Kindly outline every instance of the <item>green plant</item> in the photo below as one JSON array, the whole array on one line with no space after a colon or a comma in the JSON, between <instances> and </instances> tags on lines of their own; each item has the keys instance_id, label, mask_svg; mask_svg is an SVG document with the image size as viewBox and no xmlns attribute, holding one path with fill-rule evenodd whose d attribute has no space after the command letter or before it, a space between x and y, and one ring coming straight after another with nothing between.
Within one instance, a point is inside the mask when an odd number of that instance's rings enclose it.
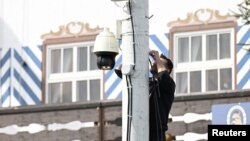
<instances>
[{"instance_id":1,"label":"green plant","mask_svg":"<svg viewBox=\"0 0 250 141\"><path fill-rule=\"evenodd\" d=\"M246 25L250 24L250 0L243 0L245 1L237 5L238 7L239 12L237 12L231 11L236 18L241 19L242 22Z\"/></svg>"}]
</instances>

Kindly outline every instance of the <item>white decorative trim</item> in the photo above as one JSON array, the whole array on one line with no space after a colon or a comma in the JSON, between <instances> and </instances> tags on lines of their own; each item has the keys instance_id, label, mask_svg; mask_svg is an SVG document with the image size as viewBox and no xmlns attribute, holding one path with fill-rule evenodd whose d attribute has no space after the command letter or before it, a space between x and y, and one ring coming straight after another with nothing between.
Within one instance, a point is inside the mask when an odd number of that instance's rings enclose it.
<instances>
[{"instance_id":1,"label":"white decorative trim","mask_svg":"<svg viewBox=\"0 0 250 141\"><path fill-rule=\"evenodd\" d=\"M94 127L94 122L89 122L71 121L73 122L65 123L54 123L46 125L44 125L36 123L32 123L27 126L19 126L15 124L16 125L5 126L7 127L0 128L0 133L6 134L9 135L15 135L21 132L27 132L31 134L38 133L45 130L50 131L56 131L65 129L68 130L75 130L73 131L80 130L82 128Z\"/></svg>"},{"instance_id":2,"label":"white decorative trim","mask_svg":"<svg viewBox=\"0 0 250 141\"><path fill-rule=\"evenodd\" d=\"M186 133L184 135L176 136L176 140L179 141L190 141L203 140L207 140L208 133L207 135L207 133L203 134L199 134L190 132Z\"/></svg>"},{"instance_id":3,"label":"white decorative trim","mask_svg":"<svg viewBox=\"0 0 250 141\"><path fill-rule=\"evenodd\" d=\"M43 125L35 123L32 123L27 126L21 126L23 127L16 125L12 125L1 128L0 129L0 133L11 135L14 135L20 132L27 132L31 134L37 133L42 131L45 130L46 127Z\"/></svg>"},{"instance_id":4,"label":"white decorative trim","mask_svg":"<svg viewBox=\"0 0 250 141\"><path fill-rule=\"evenodd\" d=\"M73 121L65 124L56 123L50 124L48 126L48 131L55 131L64 129L71 130L75 130L73 131L80 130L82 128L93 127L94 125L94 123L92 122L83 122L77 121Z\"/></svg>"},{"instance_id":5,"label":"white decorative trim","mask_svg":"<svg viewBox=\"0 0 250 141\"><path fill-rule=\"evenodd\" d=\"M174 116L170 115L170 120L171 118L173 123L174 122L185 121L183 122L190 124L188 123L192 123L200 120L212 120L212 113L201 114L191 113L187 113L182 116Z\"/></svg>"}]
</instances>

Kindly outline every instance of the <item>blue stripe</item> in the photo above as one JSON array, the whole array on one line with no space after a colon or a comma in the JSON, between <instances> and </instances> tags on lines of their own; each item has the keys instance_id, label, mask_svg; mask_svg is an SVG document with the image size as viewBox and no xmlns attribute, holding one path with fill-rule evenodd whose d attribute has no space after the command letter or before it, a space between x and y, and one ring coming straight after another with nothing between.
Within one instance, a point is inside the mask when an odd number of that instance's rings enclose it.
<instances>
[{"instance_id":1,"label":"blue stripe","mask_svg":"<svg viewBox=\"0 0 250 141\"><path fill-rule=\"evenodd\" d=\"M238 72L242 69L244 65L248 60L249 58L250 60L250 53L246 54L244 56L237 65L237 68Z\"/></svg>"},{"instance_id":2,"label":"blue stripe","mask_svg":"<svg viewBox=\"0 0 250 141\"><path fill-rule=\"evenodd\" d=\"M151 40L152 40L161 51L164 55L168 56L168 51L166 47L167 46L163 46L165 45L160 41L156 35L151 35L149 36Z\"/></svg>"},{"instance_id":3,"label":"blue stripe","mask_svg":"<svg viewBox=\"0 0 250 141\"><path fill-rule=\"evenodd\" d=\"M26 72L38 87L41 91L41 81L39 79L28 65L27 64L24 66L23 67ZM15 51L14 57L15 55L16 61L17 59L20 64L21 66L23 61L20 55Z\"/></svg>"},{"instance_id":4,"label":"blue stripe","mask_svg":"<svg viewBox=\"0 0 250 141\"><path fill-rule=\"evenodd\" d=\"M4 94L3 94L1 98L3 104L5 102L10 95L10 86Z\"/></svg>"},{"instance_id":5,"label":"blue stripe","mask_svg":"<svg viewBox=\"0 0 250 141\"><path fill-rule=\"evenodd\" d=\"M24 61L15 49L14 55L16 59L20 64L24 63Z\"/></svg>"},{"instance_id":6,"label":"blue stripe","mask_svg":"<svg viewBox=\"0 0 250 141\"><path fill-rule=\"evenodd\" d=\"M37 47L38 47L41 52L42 50L42 45L37 45Z\"/></svg>"},{"instance_id":7,"label":"blue stripe","mask_svg":"<svg viewBox=\"0 0 250 141\"><path fill-rule=\"evenodd\" d=\"M14 87L14 97L17 98L15 99L19 101L20 105L25 106L23 105L27 105L27 103L25 101Z\"/></svg>"},{"instance_id":8,"label":"blue stripe","mask_svg":"<svg viewBox=\"0 0 250 141\"><path fill-rule=\"evenodd\" d=\"M236 29L237 32L239 32L243 26L242 24L241 26L237 26Z\"/></svg>"},{"instance_id":9,"label":"blue stripe","mask_svg":"<svg viewBox=\"0 0 250 141\"><path fill-rule=\"evenodd\" d=\"M17 81L19 81L19 82L22 86L24 89L29 95L36 104L40 104L40 100L39 99L32 90L29 86L23 79L23 77L22 79L18 72L14 69L14 75Z\"/></svg>"},{"instance_id":10,"label":"blue stripe","mask_svg":"<svg viewBox=\"0 0 250 141\"><path fill-rule=\"evenodd\" d=\"M168 40L169 40L169 33L165 33L164 35L165 35Z\"/></svg>"},{"instance_id":11,"label":"blue stripe","mask_svg":"<svg viewBox=\"0 0 250 141\"><path fill-rule=\"evenodd\" d=\"M11 69L9 68L6 72L1 79L1 87L3 85L10 76Z\"/></svg>"},{"instance_id":12,"label":"blue stripe","mask_svg":"<svg viewBox=\"0 0 250 141\"><path fill-rule=\"evenodd\" d=\"M7 53L5 55L1 60L0 66L2 69L2 65L3 67L9 58L10 59L11 54L11 50L9 49Z\"/></svg>"},{"instance_id":13,"label":"blue stripe","mask_svg":"<svg viewBox=\"0 0 250 141\"><path fill-rule=\"evenodd\" d=\"M24 47L24 49L26 52L31 58L36 65L40 70L42 69L42 65L40 61L39 60L30 49L29 47Z\"/></svg>"},{"instance_id":14,"label":"blue stripe","mask_svg":"<svg viewBox=\"0 0 250 141\"><path fill-rule=\"evenodd\" d=\"M116 99L122 99L122 90L118 95Z\"/></svg>"},{"instance_id":15,"label":"blue stripe","mask_svg":"<svg viewBox=\"0 0 250 141\"><path fill-rule=\"evenodd\" d=\"M241 39L238 44L245 44L249 38L250 36L250 27L248 30ZM239 50L244 46L242 45L237 45L237 52L241 51Z\"/></svg>"},{"instance_id":16,"label":"blue stripe","mask_svg":"<svg viewBox=\"0 0 250 141\"><path fill-rule=\"evenodd\" d=\"M105 74L105 81L107 81L112 75L113 74L115 73L114 70L110 70L106 72L108 73ZM122 61L122 56L120 55L116 62L115 66L113 67L116 68L117 68L119 64L120 65Z\"/></svg>"},{"instance_id":17,"label":"blue stripe","mask_svg":"<svg viewBox=\"0 0 250 141\"><path fill-rule=\"evenodd\" d=\"M105 98L109 98L108 97L113 91L121 81L121 79L117 77L117 78L112 84L106 92L105 94Z\"/></svg>"},{"instance_id":18,"label":"blue stripe","mask_svg":"<svg viewBox=\"0 0 250 141\"><path fill-rule=\"evenodd\" d=\"M242 79L238 84L238 89L243 89L244 85L249 81L250 81L250 70L248 70L248 71Z\"/></svg>"},{"instance_id":19,"label":"blue stripe","mask_svg":"<svg viewBox=\"0 0 250 141\"><path fill-rule=\"evenodd\" d=\"M27 66L25 67L24 68L24 69L26 72L31 78L40 90L42 89L41 86L41 81L39 79L34 73L31 69L31 68Z\"/></svg>"}]
</instances>

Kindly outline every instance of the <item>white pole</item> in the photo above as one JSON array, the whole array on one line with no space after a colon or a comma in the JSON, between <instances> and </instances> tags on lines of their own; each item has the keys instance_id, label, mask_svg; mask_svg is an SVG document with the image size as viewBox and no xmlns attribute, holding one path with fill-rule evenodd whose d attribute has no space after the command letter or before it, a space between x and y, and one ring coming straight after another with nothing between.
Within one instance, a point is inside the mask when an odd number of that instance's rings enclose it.
<instances>
[{"instance_id":1,"label":"white pole","mask_svg":"<svg viewBox=\"0 0 250 141\"><path fill-rule=\"evenodd\" d=\"M149 141L149 101L148 78L148 61L149 43L148 32L149 28L148 19L148 0L130 0L130 4L127 5L130 6L131 10L130 12L129 8L126 14L129 19L122 22L122 42L121 46L122 50L122 62L123 66L122 70L124 75L123 76L123 86L127 86L131 81L132 87L124 87L123 90L123 124L123 128L122 130L123 134L122 141ZM134 71L130 70L135 66ZM128 94L132 94L132 97L129 97ZM133 107L130 110L129 105ZM132 112L129 116L129 111Z\"/></svg>"}]
</instances>

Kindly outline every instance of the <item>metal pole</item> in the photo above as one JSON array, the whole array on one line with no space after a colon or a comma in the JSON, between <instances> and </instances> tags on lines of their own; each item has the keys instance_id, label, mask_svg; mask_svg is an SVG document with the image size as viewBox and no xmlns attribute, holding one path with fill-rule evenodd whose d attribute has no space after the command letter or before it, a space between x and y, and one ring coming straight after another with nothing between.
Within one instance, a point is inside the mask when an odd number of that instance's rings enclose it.
<instances>
[{"instance_id":1,"label":"metal pole","mask_svg":"<svg viewBox=\"0 0 250 141\"><path fill-rule=\"evenodd\" d=\"M123 112L123 128L122 130L123 134L122 141L149 141L149 101L148 78L148 59L149 45L148 32L149 28L148 19L148 0L129 0L128 5L128 11L124 14L127 15L127 19L122 22L122 42L121 46L122 50L122 62L123 66L122 70L124 75L123 76L123 86L128 86L123 88L123 106L122 104Z\"/></svg>"}]
</instances>

